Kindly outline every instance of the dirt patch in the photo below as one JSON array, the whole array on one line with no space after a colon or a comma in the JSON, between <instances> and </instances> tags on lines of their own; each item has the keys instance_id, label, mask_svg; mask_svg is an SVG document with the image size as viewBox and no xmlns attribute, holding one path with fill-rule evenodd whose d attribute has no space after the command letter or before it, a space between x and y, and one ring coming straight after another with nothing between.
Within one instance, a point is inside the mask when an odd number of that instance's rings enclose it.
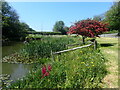
<instances>
[{"instance_id":1,"label":"dirt patch","mask_svg":"<svg viewBox=\"0 0 120 90\"><path fill-rule=\"evenodd\" d=\"M118 80L118 76L117 75L113 75L109 74L110 75L105 75L107 76L103 79L103 83L106 84L106 87L109 88L118 88L118 82L117 84ZM104 86L104 87L105 87L105 86Z\"/></svg>"}]
</instances>

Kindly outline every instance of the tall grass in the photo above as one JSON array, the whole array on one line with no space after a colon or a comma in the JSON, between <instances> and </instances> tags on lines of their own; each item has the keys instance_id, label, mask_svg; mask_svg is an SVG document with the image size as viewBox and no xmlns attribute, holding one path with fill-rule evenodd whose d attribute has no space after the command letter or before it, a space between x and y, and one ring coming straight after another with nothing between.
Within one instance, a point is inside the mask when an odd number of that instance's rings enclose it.
<instances>
[{"instance_id":1,"label":"tall grass","mask_svg":"<svg viewBox=\"0 0 120 90\"><path fill-rule=\"evenodd\" d=\"M50 57L51 55L51 51L55 52L58 51L62 50L67 49L67 45L69 44L76 43L74 42L78 41L79 38L67 37L55 37L57 38L53 37L43 37L45 38L41 38L43 39L38 41L38 40L31 41L30 43L27 43L21 51L21 54L25 56L26 57L37 59L39 58ZM80 40L79 41L80 43Z\"/></svg>"}]
</instances>

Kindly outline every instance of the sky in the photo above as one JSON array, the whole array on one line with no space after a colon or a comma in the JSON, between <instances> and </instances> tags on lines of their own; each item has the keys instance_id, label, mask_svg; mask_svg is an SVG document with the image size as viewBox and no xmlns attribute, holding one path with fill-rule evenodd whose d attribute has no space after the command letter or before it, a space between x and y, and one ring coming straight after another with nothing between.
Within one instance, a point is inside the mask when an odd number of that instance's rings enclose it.
<instances>
[{"instance_id":1,"label":"sky","mask_svg":"<svg viewBox=\"0 0 120 90\"><path fill-rule=\"evenodd\" d=\"M104 14L107 10L108 12L109 8L114 4L111 2L9 2L9 5L13 7L16 11L19 16L20 21L23 22L27 23L30 27L37 31L41 31L48 32L53 30L53 27L56 21L61 21L61 20L66 24L64 25L69 27L69 26L73 25L74 22L80 20L89 18L93 18L94 16Z\"/></svg>"}]
</instances>

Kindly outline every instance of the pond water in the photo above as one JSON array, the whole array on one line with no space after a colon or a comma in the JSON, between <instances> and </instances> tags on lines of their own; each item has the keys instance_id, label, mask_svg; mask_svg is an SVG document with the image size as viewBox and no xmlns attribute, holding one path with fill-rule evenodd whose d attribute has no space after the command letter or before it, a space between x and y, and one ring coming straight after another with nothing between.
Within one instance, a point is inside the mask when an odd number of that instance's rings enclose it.
<instances>
[{"instance_id":1,"label":"pond water","mask_svg":"<svg viewBox=\"0 0 120 90\"><path fill-rule=\"evenodd\" d=\"M29 71L30 70L32 69L33 65L34 64L29 65L25 64L14 64L6 63L2 63L2 74L6 74L10 75L10 79L14 81L18 79L19 78L21 78L25 76Z\"/></svg>"},{"instance_id":2,"label":"pond water","mask_svg":"<svg viewBox=\"0 0 120 90\"><path fill-rule=\"evenodd\" d=\"M32 65L22 64L14 64L6 63L2 63L2 74L7 74L11 76L10 79L13 80L18 80L16 79L21 78L25 76L29 71L30 70L32 69L33 65L32 63ZM12 42L8 43L6 46L2 46L2 58L9 55L19 51L22 47L24 44L23 42Z\"/></svg>"},{"instance_id":3,"label":"pond water","mask_svg":"<svg viewBox=\"0 0 120 90\"><path fill-rule=\"evenodd\" d=\"M12 54L19 51L23 46L25 44L22 42L8 42L7 45L2 46L2 57L4 57L8 55Z\"/></svg>"}]
</instances>

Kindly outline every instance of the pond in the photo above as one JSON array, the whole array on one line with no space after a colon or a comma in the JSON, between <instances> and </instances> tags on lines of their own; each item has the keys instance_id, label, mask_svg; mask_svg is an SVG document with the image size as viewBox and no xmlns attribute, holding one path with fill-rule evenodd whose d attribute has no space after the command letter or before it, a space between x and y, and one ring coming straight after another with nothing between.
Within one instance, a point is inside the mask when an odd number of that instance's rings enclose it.
<instances>
[{"instance_id":1,"label":"pond","mask_svg":"<svg viewBox=\"0 0 120 90\"><path fill-rule=\"evenodd\" d=\"M34 65L33 64L29 65L25 64L14 64L6 63L2 63L2 74L5 74L10 75L10 79L14 81L18 79L19 78L21 78L25 76L29 71L30 70L31 70Z\"/></svg>"},{"instance_id":2,"label":"pond","mask_svg":"<svg viewBox=\"0 0 120 90\"><path fill-rule=\"evenodd\" d=\"M14 81L18 79L19 78L21 78L25 76L29 71L30 70L32 69L33 65L34 64L29 65L25 64L18 64L6 63L2 63L2 74L6 74L10 75L10 79ZM19 51L22 47L24 44L23 42L9 42L7 45L3 46L2 47L2 59L4 57L12 54Z\"/></svg>"},{"instance_id":3,"label":"pond","mask_svg":"<svg viewBox=\"0 0 120 90\"><path fill-rule=\"evenodd\" d=\"M2 57L4 57L19 51L23 46L25 44L22 42L8 42L6 45L2 46Z\"/></svg>"}]
</instances>

